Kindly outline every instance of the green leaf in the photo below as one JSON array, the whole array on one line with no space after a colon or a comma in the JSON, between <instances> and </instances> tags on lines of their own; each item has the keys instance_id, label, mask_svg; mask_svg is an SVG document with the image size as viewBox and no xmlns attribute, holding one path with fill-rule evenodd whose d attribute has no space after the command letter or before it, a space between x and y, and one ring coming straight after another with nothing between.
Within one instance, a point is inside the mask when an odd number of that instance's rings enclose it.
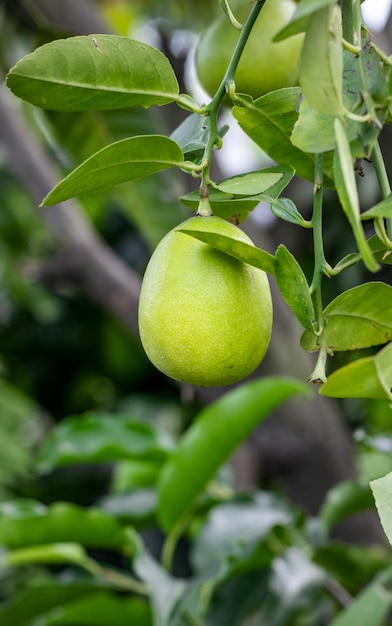
<instances>
[{"instance_id":1,"label":"green leaf","mask_svg":"<svg viewBox=\"0 0 392 626\"><path fill-rule=\"evenodd\" d=\"M291 137L292 142L296 147L305 152L312 153L320 153L334 150L336 143L334 129L334 116L324 113L319 112L310 106L305 97L300 104L298 120L295 123Z\"/></svg>"},{"instance_id":2,"label":"green leaf","mask_svg":"<svg viewBox=\"0 0 392 626\"><path fill-rule=\"evenodd\" d=\"M338 522L349 516L365 510L372 510L374 503L370 488L368 484L363 484L357 481L345 481L332 488L327 494L320 511L320 517L329 532Z\"/></svg>"},{"instance_id":3,"label":"green leaf","mask_svg":"<svg viewBox=\"0 0 392 626\"><path fill-rule=\"evenodd\" d=\"M50 42L24 57L9 71L7 85L16 96L42 108L63 111L108 110L140 105L146 107L153 105L162 105L173 101L178 96L178 83L168 59L158 50L146 44L121 36L98 34L94 36L79 36Z\"/></svg>"},{"instance_id":4,"label":"green leaf","mask_svg":"<svg viewBox=\"0 0 392 626\"><path fill-rule=\"evenodd\" d=\"M311 14L307 28L301 57L299 81L303 91L303 95L310 107L323 114L332 115L341 115L344 111L342 99L343 59L342 50L341 15L336 6L327 6Z\"/></svg>"},{"instance_id":5,"label":"green leaf","mask_svg":"<svg viewBox=\"0 0 392 626\"><path fill-rule=\"evenodd\" d=\"M171 530L191 507L208 482L215 477L217 471L235 449L267 415L289 397L298 394L309 394L309 387L301 382L281 377L270 377L246 383L226 393L216 401L204 408L182 438L176 451L164 467L158 483L158 515L165 530Z\"/></svg>"},{"instance_id":6,"label":"green leaf","mask_svg":"<svg viewBox=\"0 0 392 626\"><path fill-rule=\"evenodd\" d=\"M279 180L264 193L258 194L252 197L246 197L231 193L225 193L213 187L209 188L209 201L214 214L225 219L234 219L239 223L245 220L250 212L260 203L264 201L270 203L275 202L293 177L295 172L291 166L283 165L266 168L261 171L265 174L272 174L280 176ZM179 198L187 206L196 211L198 209L200 198L199 189ZM226 182L231 180L226 178Z\"/></svg>"},{"instance_id":7,"label":"green leaf","mask_svg":"<svg viewBox=\"0 0 392 626\"><path fill-rule=\"evenodd\" d=\"M275 274L275 257L269 253L250 244L234 239L231 237L219 234L214 232L190 230L182 228L177 230L204 242L217 249L237 259L267 272L271 274Z\"/></svg>"},{"instance_id":8,"label":"green leaf","mask_svg":"<svg viewBox=\"0 0 392 626\"><path fill-rule=\"evenodd\" d=\"M361 214L361 219L364 220L378 218L392 218L392 193L385 198L379 202L371 208Z\"/></svg>"},{"instance_id":9,"label":"green leaf","mask_svg":"<svg viewBox=\"0 0 392 626\"><path fill-rule=\"evenodd\" d=\"M89 560L86 552L81 545L74 543L56 543L33 546L22 548L5 553L0 556L0 569L5 566L14 567L40 563L47 564L72 564L84 567L88 564Z\"/></svg>"},{"instance_id":10,"label":"green leaf","mask_svg":"<svg viewBox=\"0 0 392 626\"><path fill-rule=\"evenodd\" d=\"M142 178L159 171L176 166L181 167L183 163L183 155L178 145L169 138L159 135L144 135L124 139L113 143L94 154L81 164L51 190L42 202L42 206L52 205L80 195L102 191L131 180Z\"/></svg>"},{"instance_id":11,"label":"green leaf","mask_svg":"<svg viewBox=\"0 0 392 626\"><path fill-rule=\"evenodd\" d=\"M390 313L392 309L392 287L382 282L369 282L350 289L337 296L324 310L326 325L324 335L327 344L333 351L350 350L360 349L382 344L392 340L392 321Z\"/></svg>"},{"instance_id":12,"label":"green leaf","mask_svg":"<svg viewBox=\"0 0 392 626\"><path fill-rule=\"evenodd\" d=\"M187 158L194 161L198 161L203 154L208 141L210 124L210 118L201 115L197 113L192 113L171 133L170 138L178 144ZM226 133L229 128L227 124L219 129L219 136L222 138Z\"/></svg>"},{"instance_id":13,"label":"green leaf","mask_svg":"<svg viewBox=\"0 0 392 626\"><path fill-rule=\"evenodd\" d=\"M362 42L361 56L352 54L349 50L343 50L343 60L344 64L343 75L343 95L344 103L347 109L360 116L368 114L368 105L363 96L363 84L361 76L362 72L366 83L368 100L373 99L375 103L383 104L388 94L386 84L384 67L380 62L377 52L370 44L370 40L365 38ZM359 158L370 158L376 141L386 118L386 111L385 106L375 106L376 120L365 120L347 119L347 133L349 138L352 155Z\"/></svg>"},{"instance_id":14,"label":"green leaf","mask_svg":"<svg viewBox=\"0 0 392 626\"><path fill-rule=\"evenodd\" d=\"M84 626L107 626L110 624L117 626L129 626L133 624L139 626L152 626L150 611L148 604L134 597L122 597L102 590L63 606L56 607L56 610L44 616L40 616L40 626Z\"/></svg>"},{"instance_id":15,"label":"green leaf","mask_svg":"<svg viewBox=\"0 0 392 626\"><path fill-rule=\"evenodd\" d=\"M341 120L336 118L334 124L337 147L334 158L334 165L335 183L341 205L351 226L358 248L362 256L363 261L369 271L375 272L379 269L379 265L374 258L364 233L361 222L360 213L360 206L353 165L353 161L349 144L345 129Z\"/></svg>"},{"instance_id":16,"label":"green leaf","mask_svg":"<svg viewBox=\"0 0 392 626\"><path fill-rule=\"evenodd\" d=\"M257 492L252 494L242 494L227 502L214 506L208 514L205 522L192 545L191 560L194 570L198 575L211 577L219 574L225 566L244 565L260 542L265 541L273 529L279 526L289 526L294 524L294 511L289 509L287 503L273 494L265 492ZM257 567L261 567L259 551Z\"/></svg>"},{"instance_id":17,"label":"green leaf","mask_svg":"<svg viewBox=\"0 0 392 626\"><path fill-rule=\"evenodd\" d=\"M332 621L330 626L384 626L386 618L392 605L392 595L384 586L384 581L389 582L391 578L391 569L388 569L383 572L354 599L351 604Z\"/></svg>"},{"instance_id":18,"label":"green leaf","mask_svg":"<svg viewBox=\"0 0 392 626\"><path fill-rule=\"evenodd\" d=\"M282 174L266 173L262 170L243 174L224 180L217 184L218 189L226 193L247 196L253 196L262 193L277 183L282 178Z\"/></svg>"},{"instance_id":19,"label":"green leaf","mask_svg":"<svg viewBox=\"0 0 392 626\"><path fill-rule=\"evenodd\" d=\"M282 296L295 315L302 326L310 331L313 331L314 310L308 283L302 270L295 258L284 245L280 245L277 250L275 256L275 273L277 285Z\"/></svg>"},{"instance_id":20,"label":"green leaf","mask_svg":"<svg viewBox=\"0 0 392 626\"><path fill-rule=\"evenodd\" d=\"M320 394L325 396L341 398L366 398L385 399L392 400L392 344L390 343L377 354L373 357L365 357L357 360L339 369L331 374L328 378L326 383L320 388Z\"/></svg>"},{"instance_id":21,"label":"green leaf","mask_svg":"<svg viewBox=\"0 0 392 626\"><path fill-rule=\"evenodd\" d=\"M296 87L292 87L272 92L251 102L243 100L240 106L233 107L233 114L246 134L266 153L276 162L293 167L298 175L308 180L314 181L314 156L299 149L291 143L291 136L294 125L298 118L297 110L302 90ZM325 172L324 182L326 186L333 186L332 157L327 157L324 162Z\"/></svg>"},{"instance_id":22,"label":"green leaf","mask_svg":"<svg viewBox=\"0 0 392 626\"><path fill-rule=\"evenodd\" d=\"M69 604L77 601L92 594L95 596L96 592L105 593L103 589L103 585L92 579L80 581L60 580L39 581L35 580L31 581L28 587L15 593L12 598L7 602L0 604L0 623L5 624L11 624L14 626L31 626L32 620L37 617L43 618L44 615L50 615L53 609L60 607L63 609Z\"/></svg>"},{"instance_id":23,"label":"green leaf","mask_svg":"<svg viewBox=\"0 0 392 626\"><path fill-rule=\"evenodd\" d=\"M299 33L306 31L312 14L326 7L331 6L336 4L336 0L301 0L297 5L296 9L289 23L281 30L277 34L274 38L274 41L280 41Z\"/></svg>"},{"instance_id":24,"label":"green leaf","mask_svg":"<svg viewBox=\"0 0 392 626\"><path fill-rule=\"evenodd\" d=\"M370 485L376 505L379 517L385 533L390 543L392 543L392 506L391 508L392 500L392 472L391 472L384 476L371 481Z\"/></svg>"},{"instance_id":25,"label":"green leaf","mask_svg":"<svg viewBox=\"0 0 392 626\"><path fill-rule=\"evenodd\" d=\"M270 200L271 206L271 210L274 215L279 218L290 223L296 224L306 228L311 228L311 222L305 220L301 214L300 214L292 200L288 198L279 198L275 200L271 198Z\"/></svg>"},{"instance_id":26,"label":"green leaf","mask_svg":"<svg viewBox=\"0 0 392 626\"><path fill-rule=\"evenodd\" d=\"M117 521L104 512L96 508L87 509L70 503L58 502L48 507L32 500L16 500L12 502L4 502L0 504L0 545L10 550L33 546L38 544L73 543L102 548L117 548L122 545L121 528Z\"/></svg>"},{"instance_id":27,"label":"green leaf","mask_svg":"<svg viewBox=\"0 0 392 626\"><path fill-rule=\"evenodd\" d=\"M43 472L51 471L56 468L68 465L92 463L104 463L130 459L140 459L158 462L162 462L174 448L174 443L167 434L162 433L151 425L134 419L126 415L114 415L87 413L80 416L72 416L64 419L51 430L39 454L38 467Z\"/></svg>"}]
</instances>

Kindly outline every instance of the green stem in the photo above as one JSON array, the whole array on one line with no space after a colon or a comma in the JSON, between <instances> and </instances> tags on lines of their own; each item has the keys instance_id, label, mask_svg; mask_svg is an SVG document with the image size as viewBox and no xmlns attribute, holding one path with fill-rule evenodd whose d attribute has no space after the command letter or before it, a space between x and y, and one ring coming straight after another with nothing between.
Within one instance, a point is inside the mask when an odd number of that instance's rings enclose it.
<instances>
[{"instance_id":1,"label":"green stem","mask_svg":"<svg viewBox=\"0 0 392 626\"><path fill-rule=\"evenodd\" d=\"M163 546L162 555L161 561L164 568L169 572L171 571L175 550L178 542L188 524L190 520L190 514L188 514L179 520L172 530L167 536Z\"/></svg>"},{"instance_id":2,"label":"green stem","mask_svg":"<svg viewBox=\"0 0 392 626\"><path fill-rule=\"evenodd\" d=\"M342 0L342 30L343 38L350 44L354 45L354 19L353 4L352 0Z\"/></svg>"},{"instance_id":3,"label":"green stem","mask_svg":"<svg viewBox=\"0 0 392 626\"><path fill-rule=\"evenodd\" d=\"M114 585L117 589L131 592L139 594L139 595L148 596L150 595L148 588L146 585L132 578L114 570L101 567L99 572L95 573L99 578Z\"/></svg>"},{"instance_id":4,"label":"green stem","mask_svg":"<svg viewBox=\"0 0 392 626\"><path fill-rule=\"evenodd\" d=\"M209 134L202 161L205 164L202 172L200 188L204 198L211 180L210 177L210 167L213 151L220 142L218 130L218 116L222 103L230 84L234 82L234 77L237 67L253 26L266 0L256 0L256 1L243 26L238 40L225 74L213 98L206 109L210 119Z\"/></svg>"},{"instance_id":5,"label":"green stem","mask_svg":"<svg viewBox=\"0 0 392 626\"><path fill-rule=\"evenodd\" d=\"M372 159L376 174L382 196L383 199L389 196L391 192L391 188L384 160L381 151L380 146L378 142L376 142L372 154ZM392 238L392 218L386 219L387 234L390 241Z\"/></svg>"},{"instance_id":6,"label":"green stem","mask_svg":"<svg viewBox=\"0 0 392 626\"><path fill-rule=\"evenodd\" d=\"M316 383L325 382L326 379L325 368L327 353L327 349L323 342L324 319L321 284L323 275L327 274L328 265L325 258L323 239L322 216L323 190L323 153L315 154L315 182L312 219L313 227L314 251L314 269L312 281L310 288L315 313L316 331L315 331L319 338L319 354L315 369L312 373L309 380Z\"/></svg>"}]
</instances>

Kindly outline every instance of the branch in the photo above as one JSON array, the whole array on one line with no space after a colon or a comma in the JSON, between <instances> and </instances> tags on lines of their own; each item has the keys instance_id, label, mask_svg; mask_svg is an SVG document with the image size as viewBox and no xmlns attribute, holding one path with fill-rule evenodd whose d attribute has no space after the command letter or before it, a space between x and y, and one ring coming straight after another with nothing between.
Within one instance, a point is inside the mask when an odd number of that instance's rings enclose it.
<instances>
[{"instance_id":1,"label":"branch","mask_svg":"<svg viewBox=\"0 0 392 626\"><path fill-rule=\"evenodd\" d=\"M11 98L4 89L0 94L0 138L8 155L9 164L18 178L33 200L37 209L53 238L53 242L59 250L58 259L64 260L64 267L67 273L85 294L89 298L117 317L134 336L138 337L137 322L137 306L140 288L140 276L125 264L97 234L87 220L78 201L69 201L50 207L40 208L38 205L51 188L59 181L59 174L45 150L28 126L18 106L13 105Z\"/></svg>"}]
</instances>

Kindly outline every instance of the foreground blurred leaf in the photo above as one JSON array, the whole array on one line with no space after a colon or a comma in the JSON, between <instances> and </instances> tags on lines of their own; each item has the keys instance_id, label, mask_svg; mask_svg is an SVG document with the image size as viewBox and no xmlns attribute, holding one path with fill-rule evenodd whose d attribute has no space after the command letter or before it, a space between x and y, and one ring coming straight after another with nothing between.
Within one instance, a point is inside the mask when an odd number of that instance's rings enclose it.
<instances>
[{"instance_id":1,"label":"foreground blurred leaf","mask_svg":"<svg viewBox=\"0 0 392 626\"><path fill-rule=\"evenodd\" d=\"M369 485L360 483L357 481L345 481L332 488L327 494L320 512L320 517L328 531L339 522L349 516L361 511L373 509L374 503Z\"/></svg>"},{"instance_id":2,"label":"foreground blurred leaf","mask_svg":"<svg viewBox=\"0 0 392 626\"><path fill-rule=\"evenodd\" d=\"M161 105L173 101L178 94L178 84L172 68L167 58L157 49L129 38L112 35L99 34L94 36L79 36L50 42L21 59L8 74L7 85L15 95L39 107L61 111L74 111L116 109L129 106L141 106Z\"/></svg>"},{"instance_id":3,"label":"foreground blurred leaf","mask_svg":"<svg viewBox=\"0 0 392 626\"><path fill-rule=\"evenodd\" d=\"M145 177L156 172L175 166L181 167L184 161L182 152L179 147L173 140L161 135L142 135L124 139L106 146L90 157L80 165L54 187L44 199L42 205L47 207L77 196L106 190L129 181Z\"/></svg>"},{"instance_id":4,"label":"foreground blurred leaf","mask_svg":"<svg viewBox=\"0 0 392 626\"><path fill-rule=\"evenodd\" d=\"M0 504L0 545L9 549L14 549L43 544L71 542L93 547L108 548L117 548L122 545L121 528L117 521L104 512L96 508L85 508L69 503L56 503L48 507L33 500L16 500L12 502L5 502Z\"/></svg>"},{"instance_id":5,"label":"foreground blurred leaf","mask_svg":"<svg viewBox=\"0 0 392 626\"><path fill-rule=\"evenodd\" d=\"M390 582L392 575L392 571L390 568L381 574L356 597L346 610L343 611L332 621L331 626L384 626L386 618L392 605L392 594L385 588L384 583Z\"/></svg>"},{"instance_id":6,"label":"foreground blurred leaf","mask_svg":"<svg viewBox=\"0 0 392 626\"><path fill-rule=\"evenodd\" d=\"M90 570L90 561L85 550L80 544L74 543L53 543L49 544L31 546L3 553L0 557L0 565L14 567L40 563L52 565L76 565Z\"/></svg>"},{"instance_id":7,"label":"foreground blurred leaf","mask_svg":"<svg viewBox=\"0 0 392 626\"><path fill-rule=\"evenodd\" d=\"M379 516L385 533L390 543L392 543L392 472L382 477L371 481L370 484L376 504Z\"/></svg>"},{"instance_id":8,"label":"foreground blurred leaf","mask_svg":"<svg viewBox=\"0 0 392 626\"><path fill-rule=\"evenodd\" d=\"M234 499L216 506L210 511L204 524L193 543L191 556L193 565L197 573L204 577L216 575L229 565L233 567L237 565L242 568L256 549L255 567L259 568L263 563L262 558L263 553L267 563L272 558L268 546L262 543L268 544L267 538L275 527L293 525L294 512L288 507L287 503L270 493L257 492L253 494L245 494Z\"/></svg>"},{"instance_id":9,"label":"foreground blurred leaf","mask_svg":"<svg viewBox=\"0 0 392 626\"><path fill-rule=\"evenodd\" d=\"M92 463L103 463L136 458L151 461L162 462L174 448L174 443L167 434L162 432L150 425L136 420L126 415L113 415L88 413L80 416L73 416L63 420L52 429L41 450L38 459L38 466L41 472L47 472L59 467L66 465Z\"/></svg>"},{"instance_id":10,"label":"foreground blurred leaf","mask_svg":"<svg viewBox=\"0 0 392 626\"><path fill-rule=\"evenodd\" d=\"M164 529L172 529L190 508L209 480L213 479L217 471L235 449L270 412L293 395L302 394L309 395L309 388L302 382L286 378L272 377L248 382L228 392L216 401L203 409L180 441L176 451L164 467L158 485L158 514Z\"/></svg>"}]
</instances>

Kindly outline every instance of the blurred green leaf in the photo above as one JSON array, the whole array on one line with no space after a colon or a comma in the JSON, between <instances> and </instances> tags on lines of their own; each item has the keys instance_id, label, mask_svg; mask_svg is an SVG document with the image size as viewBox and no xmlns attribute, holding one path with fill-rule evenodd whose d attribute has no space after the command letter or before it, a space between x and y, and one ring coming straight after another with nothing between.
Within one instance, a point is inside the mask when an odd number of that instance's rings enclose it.
<instances>
[{"instance_id":1,"label":"blurred green leaf","mask_svg":"<svg viewBox=\"0 0 392 626\"><path fill-rule=\"evenodd\" d=\"M172 529L190 508L209 480L214 477L218 469L235 449L270 412L291 396L299 394L309 395L309 388L302 382L287 378L272 377L248 382L230 391L202 410L180 441L177 450L163 468L158 485L158 514L164 529Z\"/></svg>"},{"instance_id":2,"label":"blurred green leaf","mask_svg":"<svg viewBox=\"0 0 392 626\"><path fill-rule=\"evenodd\" d=\"M119 460L140 459L158 462L162 462L174 448L174 444L168 434L155 428L151 425L138 421L127 415L117 415L88 413L80 416L73 416L66 418L53 427L40 451L38 459L38 467L43 473L65 465L114 462Z\"/></svg>"},{"instance_id":3,"label":"blurred green leaf","mask_svg":"<svg viewBox=\"0 0 392 626\"><path fill-rule=\"evenodd\" d=\"M361 214L361 220L373 219L379 217L389 218L392 217L392 193L385 198L379 202L371 208Z\"/></svg>"},{"instance_id":4,"label":"blurred green leaf","mask_svg":"<svg viewBox=\"0 0 392 626\"><path fill-rule=\"evenodd\" d=\"M332 529L339 522L349 516L364 510L371 510L374 505L372 494L369 485L360 483L357 481L345 481L332 488L327 494L321 508L319 516L325 525L328 531Z\"/></svg>"},{"instance_id":5,"label":"blurred green leaf","mask_svg":"<svg viewBox=\"0 0 392 626\"><path fill-rule=\"evenodd\" d=\"M43 200L42 205L47 206L56 204L76 196L103 191L132 180L138 179L168 168L176 166L180 167L183 163L183 155L178 145L170 139L162 135L142 135L124 139L113 143L103 148L91 156L55 186Z\"/></svg>"},{"instance_id":6,"label":"blurred green leaf","mask_svg":"<svg viewBox=\"0 0 392 626\"><path fill-rule=\"evenodd\" d=\"M379 516L385 533L390 543L392 543L392 509L391 505L392 499L392 472L380 478L371 481L370 485L376 504Z\"/></svg>"},{"instance_id":7,"label":"blurred green leaf","mask_svg":"<svg viewBox=\"0 0 392 626\"><path fill-rule=\"evenodd\" d=\"M264 556L267 565L272 557L268 545L264 545L272 530L278 526L286 526L294 523L294 511L289 508L288 504L273 494L265 492L258 492L250 494L244 494L212 508L192 545L191 558L193 566L198 574L206 578L223 573L225 567L231 569L238 563L239 566L251 558L252 553L257 550L256 568L263 566L262 555L264 547Z\"/></svg>"},{"instance_id":8,"label":"blurred green leaf","mask_svg":"<svg viewBox=\"0 0 392 626\"><path fill-rule=\"evenodd\" d=\"M128 494L114 495L110 495L103 497L100 501L100 507L102 511L124 523L131 524L136 527L148 526L154 523L154 517L156 509L156 491L153 489L137 489Z\"/></svg>"},{"instance_id":9,"label":"blurred green leaf","mask_svg":"<svg viewBox=\"0 0 392 626\"><path fill-rule=\"evenodd\" d=\"M43 544L66 543L82 544L87 546L105 548L119 548L122 544L122 529L118 522L106 513L96 508L85 508L69 503L58 502L48 507L35 501L22 499L13 501L0 503L0 545L10 550Z\"/></svg>"},{"instance_id":10,"label":"blurred green leaf","mask_svg":"<svg viewBox=\"0 0 392 626\"><path fill-rule=\"evenodd\" d=\"M331 626L384 626L386 618L392 605L392 595L385 587L383 583L391 580L392 572L390 568L381 574L361 592L345 610L344 610L332 621Z\"/></svg>"},{"instance_id":11,"label":"blurred green leaf","mask_svg":"<svg viewBox=\"0 0 392 626\"><path fill-rule=\"evenodd\" d=\"M157 49L129 38L112 35L98 34L94 36L79 36L51 42L38 48L32 53L22 58L10 71L7 78L7 85L15 95L39 107L62 111L79 111L113 109L141 105L145 107L165 104L174 100L178 94L178 84L172 68L167 58Z\"/></svg>"},{"instance_id":12,"label":"blurred green leaf","mask_svg":"<svg viewBox=\"0 0 392 626\"><path fill-rule=\"evenodd\" d=\"M49 543L42 545L36 545L18 549L3 553L0 557L0 566L12 567L23 566L39 563L48 564L70 564L89 568L90 561L85 550L80 544L74 543Z\"/></svg>"},{"instance_id":13,"label":"blurred green leaf","mask_svg":"<svg viewBox=\"0 0 392 626\"><path fill-rule=\"evenodd\" d=\"M275 36L274 41L280 41L293 35L306 31L307 26L313 13L317 12L321 9L335 4L335 0L303 0L298 3L296 9L289 23Z\"/></svg>"}]
</instances>

